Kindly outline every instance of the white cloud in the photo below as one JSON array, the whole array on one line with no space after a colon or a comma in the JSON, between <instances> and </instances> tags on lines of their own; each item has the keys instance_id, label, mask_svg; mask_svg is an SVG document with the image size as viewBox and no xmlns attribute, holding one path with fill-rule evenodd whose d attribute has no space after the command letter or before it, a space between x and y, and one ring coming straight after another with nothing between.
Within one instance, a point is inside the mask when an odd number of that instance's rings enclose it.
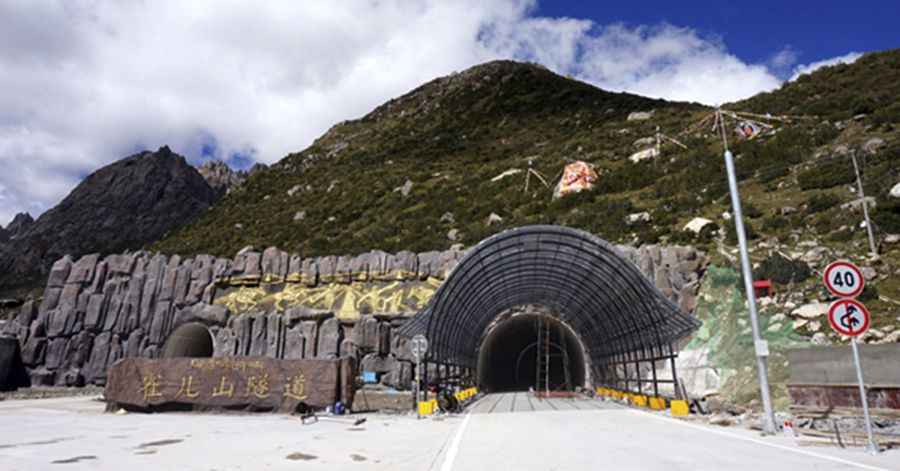
<instances>
[{"instance_id":1,"label":"white cloud","mask_svg":"<svg viewBox=\"0 0 900 471\"><path fill-rule=\"evenodd\" d=\"M599 26L587 21L570 19L525 18L518 22L497 27L483 37L485 46L505 57L532 58L558 72L571 75L608 90L630 92L652 97L716 104L741 99L761 91L775 89L781 82L766 66L746 64L728 52L719 39L702 37L692 29L669 25L629 27L618 24Z\"/></svg>"},{"instance_id":2,"label":"white cloud","mask_svg":"<svg viewBox=\"0 0 900 471\"><path fill-rule=\"evenodd\" d=\"M796 80L801 75L811 73L823 67L832 66L839 64L850 64L854 62L864 54L857 52L850 52L850 53L840 56L815 62L808 64L797 66L789 80L790 81Z\"/></svg>"},{"instance_id":3,"label":"white cloud","mask_svg":"<svg viewBox=\"0 0 900 471\"><path fill-rule=\"evenodd\" d=\"M787 45L771 56L768 62L769 69L781 79L787 78L792 74L795 67L799 60L801 53L792 46L791 45Z\"/></svg>"},{"instance_id":4,"label":"white cloud","mask_svg":"<svg viewBox=\"0 0 900 471\"><path fill-rule=\"evenodd\" d=\"M584 19L535 17L532 0L462 0L301 2L291 1L242 2L157 0L150 2L119 2L0 0L0 159L7 171L0 173L0 224L10 220L15 212L27 210L35 215L57 203L86 173L136 151L166 145L196 161L215 143L216 156L224 159L238 152L268 164L305 147L336 122L361 116L379 104L433 78L495 58L535 60L560 73L569 74L608 89L712 104L741 98L776 87L780 81L763 65L746 64L729 52L719 39L701 36L692 29L666 25L648 26L598 25Z\"/></svg>"},{"instance_id":5,"label":"white cloud","mask_svg":"<svg viewBox=\"0 0 900 471\"><path fill-rule=\"evenodd\" d=\"M777 69L781 69L794 66L798 62L799 54L792 46L788 45L772 56L770 62L773 67Z\"/></svg>"},{"instance_id":6,"label":"white cloud","mask_svg":"<svg viewBox=\"0 0 900 471\"><path fill-rule=\"evenodd\" d=\"M712 105L736 100L778 87L779 81L765 66L747 64L727 52L723 44L715 38L703 38L691 29L665 25L654 27L627 28L619 24L600 28L598 33L584 38L582 59L574 66L577 75L605 89L628 91L648 96L677 100L696 101Z\"/></svg>"}]
</instances>

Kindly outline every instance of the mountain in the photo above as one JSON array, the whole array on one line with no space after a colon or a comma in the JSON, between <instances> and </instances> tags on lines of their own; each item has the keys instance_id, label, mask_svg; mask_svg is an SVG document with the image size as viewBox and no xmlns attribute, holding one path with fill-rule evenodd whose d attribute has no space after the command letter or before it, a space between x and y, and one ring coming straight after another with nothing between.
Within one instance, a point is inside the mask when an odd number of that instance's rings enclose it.
<instances>
[{"instance_id":1,"label":"mountain","mask_svg":"<svg viewBox=\"0 0 900 471\"><path fill-rule=\"evenodd\" d=\"M153 247L169 252L230 254L249 244L260 246L274 245L311 254L362 252L376 247L388 250L427 250L445 248L454 243L471 244L503 228L537 222L569 224L603 233L605 228L618 227L625 215L639 206L620 196L650 185L658 175L651 165L627 166L621 151L637 139L652 135L655 124L671 127L704 108L698 105L655 100L624 93L612 93L555 74L538 65L497 60L430 82L373 110L361 119L338 124L302 152L292 154L251 178L195 223ZM527 194L523 190L529 163L548 181L557 179L564 164L578 159L596 162L613 176L601 179L601 190L581 197L551 202L550 190L531 177ZM633 111L654 111L653 120L626 121ZM514 168L523 173L495 181L491 179ZM504 220L489 226L484 223L494 212ZM591 215L598 211L607 214L602 219ZM455 237L446 237L455 228Z\"/></svg>"},{"instance_id":2,"label":"mountain","mask_svg":"<svg viewBox=\"0 0 900 471\"><path fill-rule=\"evenodd\" d=\"M709 237L699 241L681 229L694 217L705 217L724 229L731 226L722 214L730 211L720 137L710 129L712 109L700 105L653 100L625 93L611 93L555 74L538 65L498 60L431 81L353 121L339 123L303 151L289 155L269 169L254 176L195 223L180 229L153 247L167 252L232 254L247 245L273 245L310 254L354 253L376 248L426 250L446 248L455 243L470 245L497 231L524 224L549 223L580 227L617 242L637 243L663 241L715 244ZM900 50L868 54L853 64L824 68L785 84L780 89L723 107L730 110L773 116L774 131L752 141L730 136L753 235L785 238L793 228L806 228L838 242L865 242L856 222L835 217L855 196L842 186L856 182L849 153L867 157L861 162L864 181L879 207L873 213L882 235L900 232L900 211L887 192L897 181L898 132L894 128L900 117L895 111L900 99ZM564 164L579 159L595 165L601 175L596 190L556 200L529 170L529 165L552 185L558 181ZM631 163L628 157L637 150L654 147L655 127L687 146L687 150L663 140L663 158ZM634 112L652 112L648 119L628 119Z\"/></svg>"},{"instance_id":3,"label":"mountain","mask_svg":"<svg viewBox=\"0 0 900 471\"><path fill-rule=\"evenodd\" d=\"M545 223L578 227L618 243L685 243L699 246L712 255L716 264L736 265L736 244L720 134L711 128L714 109L699 105L656 100L625 93L613 93L555 74L539 65L497 60L431 81L382 105L361 118L337 124L307 148L250 177L196 221L180 228L149 248L169 253L232 255L245 246L276 246L308 256L381 250L439 250L458 244L469 246L502 229L528 224ZM868 245L851 156L857 157L882 258L871 263L873 277L867 298L880 322L895 321L900 301L900 235L900 199L890 195L900 180L900 67L900 49L864 55L853 64L824 68L785 84L777 90L724 106L724 110L751 113L771 126L754 139L739 138L735 120L728 120L728 145L733 150L754 260L763 277L793 281L792 272L809 264L815 270L834 257L867 260ZM594 189L555 200L538 175L553 188L566 164L581 159L595 166L600 177ZM818 299L820 288L811 275L792 289L792 304ZM656 127L685 147L663 138L662 156L631 162L633 152L654 148ZM698 217L712 222L699 234L683 228ZM799 268L786 263L782 254L804 266Z\"/></svg>"},{"instance_id":4,"label":"mountain","mask_svg":"<svg viewBox=\"0 0 900 471\"><path fill-rule=\"evenodd\" d=\"M246 177L239 172L233 170L224 162L220 160L210 160L203 163L197 167L197 171L204 179L218 194L223 195L232 189L242 184Z\"/></svg>"},{"instance_id":5,"label":"mountain","mask_svg":"<svg viewBox=\"0 0 900 471\"><path fill-rule=\"evenodd\" d=\"M236 171L221 160L208 160L197 167L197 171L216 192L221 196L231 191L239 186L251 175L267 167L263 164L259 163L254 164L249 170L244 171L240 170Z\"/></svg>"},{"instance_id":6,"label":"mountain","mask_svg":"<svg viewBox=\"0 0 900 471\"><path fill-rule=\"evenodd\" d=\"M813 115L832 121L846 120L858 115L867 114L870 123L879 124L900 122L900 83L896 80L900 73L900 49L866 54L851 64L841 64L821 69L811 74L802 75L795 80L786 83L776 91L760 94L735 104L738 108L753 112L780 114Z\"/></svg>"},{"instance_id":7,"label":"mountain","mask_svg":"<svg viewBox=\"0 0 900 471\"><path fill-rule=\"evenodd\" d=\"M178 162L178 177L153 179L154 185L136 185L140 177L101 179L92 174L71 196L36 222L0 256L0 270L9 265L36 280L52 259L65 253L107 252L140 247L171 253L231 256L245 246L275 246L307 256L364 252L372 249L424 251L471 245L503 229L528 224L546 223L579 227L616 243L685 243L700 246L722 265L734 265L736 247L720 134L711 129L713 109L703 106L608 92L529 63L494 61L433 80L357 119L337 124L303 151L290 154L272 166L242 175L216 163L202 166L199 173L165 148L111 165L123 172L129 160ZM851 156L857 157L881 253L868 297L883 318L900 315L891 300L900 300L900 280L892 275L900 266L900 199L891 191L900 181L900 66L900 50L867 54L852 64L824 68L785 84L780 89L722 107L727 110L753 113L772 126L750 141L729 131L755 262L773 279L794 279L775 255L782 254L817 267L833 256L865 260L868 248ZM579 159L593 165L600 176L593 190L556 199L551 196L565 165ZM628 156L655 148L657 129L683 146L662 138L662 156L634 162ZM792 303L816 298L815 280L809 278ZM700 216L712 222L699 234L683 228Z\"/></svg>"},{"instance_id":8,"label":"mountain","mask_svg":"<svg viewBox=\"0 0 900 471\"><path fill-rule=\"evenodd\" d=\"M31 226L34 220L30 214L26 212L27 213L18 213L8 225L5 229L11 238L20 235Z\"/></svg>"},{"instance_id":9,"label":"mountain","mask_svg":"<svg viewBox=\"0 0 900 471\"><path fill-rule=\"evenodd\" d=\"M5 229L0 225L0 243L8 242L8 240L16 237L25 231L34 221L31 215L27 213L17 213Z\"/></svg>"},{"instance_id":10,"label":"mountain","mask_svg":"<svg viewBox=\"0 0 900 471\"><path fill-rule=\"evenodd\" d=\"M207 210L216 200L216 193L193 167L166 146L154 152L144 152L136 154L102 168L88 176L59 204L42 215L6 244L0 245L0 290L6 293L38 287L54 261L66 254L74 256L95 252L110 253L136 249L161 238L169 231L196 218Z\"/></svg>"}]
</instances>

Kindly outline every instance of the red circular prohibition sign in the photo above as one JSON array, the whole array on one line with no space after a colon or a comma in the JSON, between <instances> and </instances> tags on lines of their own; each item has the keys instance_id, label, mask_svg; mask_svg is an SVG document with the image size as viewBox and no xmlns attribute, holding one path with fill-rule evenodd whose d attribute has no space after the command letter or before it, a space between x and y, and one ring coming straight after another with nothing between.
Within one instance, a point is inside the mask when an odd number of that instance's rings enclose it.
<instances>
[{"instance_id":1,"label":"red circular prohibition sign","mask_svg":"<svg viewBox=\"0 0 900 471\"><path fill-rule=\"evenodd\" d=\"M840 334L853 337L858 336L865 332L869 328L870 320L870 314L865 306L861 303L852 299L841 299L831 304L828 313L829 322L834 330Z\"/></svg>"}]
</instances>

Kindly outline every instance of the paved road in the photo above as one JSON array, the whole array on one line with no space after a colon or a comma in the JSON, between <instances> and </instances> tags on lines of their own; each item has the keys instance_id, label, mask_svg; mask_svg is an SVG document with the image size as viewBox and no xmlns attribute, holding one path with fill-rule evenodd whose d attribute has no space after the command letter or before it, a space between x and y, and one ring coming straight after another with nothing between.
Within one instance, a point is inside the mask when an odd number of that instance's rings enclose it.
<instances>
[{"instance_id":1,"label":"paved road","mask_svg":"<svg viewBox=\"0 0 900 471\"><path fill-rule=\"evenodd\" d=\"M533 469L548 470L600 469L631 470L763 470L767 471L790 470L900 469L900 453L895 451L873 458L859 449L848 450L799 447L791 440L781 437L762 438L752 431L699 425L594 399L562 399L538 400L525 393L509 393L485 396L470 408L471 413L458 429L450 446L441 456L441 471L482 469L505 470Z\"/></svg>"},{"instance_id":2,"label":"paved road","mask_svg":"<svg viewBox=\"0 0 900 471\"><path fill-rule=\"evenodd\" d=\"M483 397L463 416L417 420L410 416L370 415L367 423L359 427L332 422L303 426L297 418L279 415L143 414L103 414L103 404L89 398L72 398L0 402L0 470L211 470L388 470L392 471L551 470L588 470L604 468L619 470L791 470L886 469L900 470L900 451L871 457L859 450L800 448L782 437L761 439L749 431L695 425L597 400L556 399L540 401L523 393Z\"/></svg>"},{"instance_id":3,"label":"paved road","mask_svg":"<svg viewBox=\"0 0 900 471\"><path fill-rule=\"evenodd\" d=\"M349 470L429 470L434 464L442 445L447 442L463 419L459 417L445 420L417 420L413 417L372 414L362 426L323 421L313 425L302 425L298 417L265 414L245 415L190 414L182 413L120 415L103 413L104 404L89 397L0 402L0 471L137 470L170 471L289 470L320 471Z\"/></svg>"},{"instance_id":4,"label":"paved road","mask_svg":"<svg viewBox=\"0 0 900 471\"><path fill-rule=\"evenodd\" d=\"M493 394L478 401L469 408L472 414L522 412L561 411L559 412L586 410L601 410L618 409L622 407L609 402L583 398L559 398L539 399L526 392L517 392L513 393Z\"/></svg>"}]
</instances>

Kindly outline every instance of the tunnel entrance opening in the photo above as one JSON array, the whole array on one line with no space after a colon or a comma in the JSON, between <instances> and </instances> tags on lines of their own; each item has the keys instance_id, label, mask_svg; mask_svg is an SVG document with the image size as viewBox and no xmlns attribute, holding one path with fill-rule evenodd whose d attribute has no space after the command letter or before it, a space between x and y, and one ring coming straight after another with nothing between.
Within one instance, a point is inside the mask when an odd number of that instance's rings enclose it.
<instances>
[{"instance_id":1,"label":"tunnel entrance opening","mask_svg":"<svg viewBox=\"0 0 900 471\"><path fill-rule=\"evenodd\" d=\"M570 391L585 384L586 366L583 346L572 330L556 318L545 314L517 314L497 323L485 336L480 349L477 376L480 387L487 392L525 391L530 389L543 390L548 388L552 391ZM542 322L546 323L544 333L540 332ZM546 364L548 368L540 368L539 362ZM545 342L544 334L549 341Z\"/></svg>"},{"instance_id":2,"label":"tunnel entrance opening","mask_svg":"<svg viewBox=\"0 0 900 471\"><path fill-rule=\"evenodd\" d=\"M207 327L200 323L192 322L178 327L168 338L164 346L162 353L162 358L182 358L186 357L195 358L199 358L212 357L214 352L213 339L211 334Z\"/></svg>"},{"instance_id":3,"label":"tunnel entrance opening","mask_svg":"<svg viewBox=\"0 0 900 471\"><path fill-rule=\"evenodd\" d=\"M409 339L421 334L429 340L429 348L422 362L421 374L425 383L440 383L458 374L488 390L526 389L535 385L538 367L524 350L536 341L533 324L509 314L512 309L524 306L544 306L559 323L569 327L565 334L555 334L553 351L568 350L572 386L606 387L641 394L650 388L657 394L659 383L673 384L677 392L678 378L673 365L669 379L658 378L657 362L669 361L674 365L678 345L702 324L683 311L644 274L633 258L608 242L586 232L566 227L537 225L506 230L480 242L465 253L423 309L400 329L399 334ZM672 262L653 257L647 268L651 272L656 264ZM550 384L566 384L564 378L551 377ZM534 365L534 375L528 373Z\"/></svg>"}]
</instances>

